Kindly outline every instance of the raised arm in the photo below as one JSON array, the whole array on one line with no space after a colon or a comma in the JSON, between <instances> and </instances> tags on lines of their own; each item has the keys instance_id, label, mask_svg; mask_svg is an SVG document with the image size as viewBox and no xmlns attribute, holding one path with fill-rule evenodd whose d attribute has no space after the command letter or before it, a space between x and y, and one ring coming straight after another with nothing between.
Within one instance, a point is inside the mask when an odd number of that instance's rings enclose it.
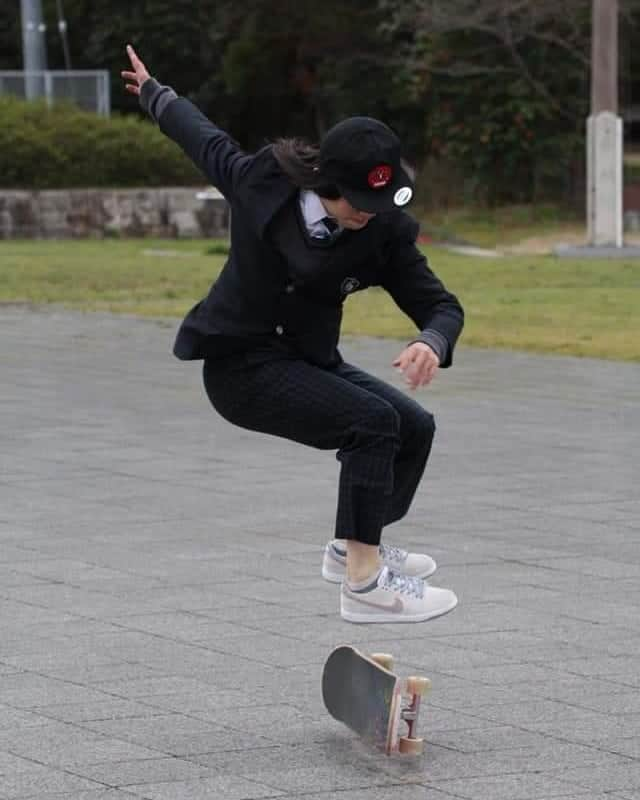
<instances>
[{"instance_id":1,"label":"raised arm","mask_svg":"<svg viewBox=\"0 0 640 800\"><path fill-rule=\"evenodd\" d=\"M222 193L229 201L233 201L234 191L253 161L253 156L245 154L226 132L217 127L190 101L177 95L171 87L163 86L150 76L146 67L136 54L132 46L128 44L127 51L133 69L120 73L126 82L126 90L137 96L142 107L158 124L163 133L177 143L203 173Z\"/></svg>"}]
</instances>

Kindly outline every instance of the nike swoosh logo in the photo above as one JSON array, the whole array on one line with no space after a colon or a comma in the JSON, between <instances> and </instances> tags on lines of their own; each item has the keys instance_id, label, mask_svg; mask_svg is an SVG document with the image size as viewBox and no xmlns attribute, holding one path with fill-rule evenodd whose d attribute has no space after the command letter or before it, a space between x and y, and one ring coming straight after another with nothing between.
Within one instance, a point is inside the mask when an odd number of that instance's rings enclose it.
<instances>
[{"instance_id":1,"label":"nike swoosh logo","mask_svg":"<svg viewBox=\"0 0 640 800\"><path fill-rule=\"evenodd\" d=\"M364 599L362 595L347 591L346 596L350 599L354 600L364 605L377 609L388 612L399 614L404 611L404 604L400 598L395 598L393 604L389 605L390 604L377 603Z\"/></svg>"}]
</instances>

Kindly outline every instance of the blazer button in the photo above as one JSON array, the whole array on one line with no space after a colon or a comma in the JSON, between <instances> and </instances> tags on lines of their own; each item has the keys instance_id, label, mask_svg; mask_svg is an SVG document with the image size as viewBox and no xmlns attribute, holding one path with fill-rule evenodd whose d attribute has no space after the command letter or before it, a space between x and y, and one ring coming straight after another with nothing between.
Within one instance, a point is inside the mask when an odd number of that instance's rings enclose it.
<instances>
[{"instance_id":1,"label":"blazer button","mask_svg":"<svg viewBox=\"0 0 640 800\"><path fill-rule=\"evenodd\" d=\"M282 325L278 325L275 330L275 331L278 335L282 335L284 333L284 329Z\"/></svg>"},{"instance_id":2,"label":"blazer button","mask_svg":"<svg viewBox=\"0 0 640 800\"><path fill-rule=\"evenodd\" d=\"M293 284L287 284L285 288L286 293L290 294L294 292L295 290L295 288Z\"/></svg>"}]
</instances>

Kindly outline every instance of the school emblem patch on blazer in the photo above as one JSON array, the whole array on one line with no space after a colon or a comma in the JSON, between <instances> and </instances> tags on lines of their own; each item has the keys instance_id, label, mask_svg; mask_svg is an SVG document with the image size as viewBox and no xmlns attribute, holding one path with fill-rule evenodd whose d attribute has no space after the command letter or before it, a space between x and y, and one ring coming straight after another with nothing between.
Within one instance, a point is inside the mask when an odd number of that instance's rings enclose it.
<instances>
[{"instance_id":1,"label":"school emblem patch on blazer","mask_svg":"<svg viewBox=\"0 0 640 800\"><path fill-rule=\"evenodd\" d=\"M343 294L348 294L353 292L360 286L360 282L356 278L352 277L348 277L341 283L341 290Z\"/></svg>"}]
</instances>

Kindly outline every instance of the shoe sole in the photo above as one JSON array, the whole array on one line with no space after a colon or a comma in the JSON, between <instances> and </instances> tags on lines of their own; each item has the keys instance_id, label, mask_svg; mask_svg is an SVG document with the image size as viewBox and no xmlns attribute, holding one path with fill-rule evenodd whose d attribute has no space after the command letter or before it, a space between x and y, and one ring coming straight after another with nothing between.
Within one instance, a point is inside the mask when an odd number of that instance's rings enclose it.
<instances>
[{"instance_id":1,"label":"shoe sole","mask_svg":"<svg viewBox=\"0 0 640 800\"><path fill-rule=\"evenodd\" d=\"M341 608L341 616L345 621L358 624L377 623L410 623L423 622L443 615L453 610L458 604L457 596L449 606L426 613L416 615L400 614L378 615L372 616L365 613L344 612Z\"/></svg>"},{"instance_id":2,"label":"shoe sole","mask_svg":"<svg viewBox=\"0 0 640 800\"><path fill-rule=\"evenodd\" d=\"M322 576L324 580L333 583L342 583L345 577L345 572L339 573L332 572L326 568L323 563L322 572ZM412 577L417 577L423 579L427 578L434 574L437 568L437 564L434 563L434 568L421 574L409 576Z\"/></svg>"},{"instance_id":3,"label":"shoe sole","mask_svg":"<svg viewBox=\"0 0 640 800\"><path fill-rule=\"evenodd\" d=\"M323 565L322 570L322 575L323 579L329 582L334 583L341 583L344 578L344 573L340 574L331 572Z\"/></svg>"}]
</instances>

